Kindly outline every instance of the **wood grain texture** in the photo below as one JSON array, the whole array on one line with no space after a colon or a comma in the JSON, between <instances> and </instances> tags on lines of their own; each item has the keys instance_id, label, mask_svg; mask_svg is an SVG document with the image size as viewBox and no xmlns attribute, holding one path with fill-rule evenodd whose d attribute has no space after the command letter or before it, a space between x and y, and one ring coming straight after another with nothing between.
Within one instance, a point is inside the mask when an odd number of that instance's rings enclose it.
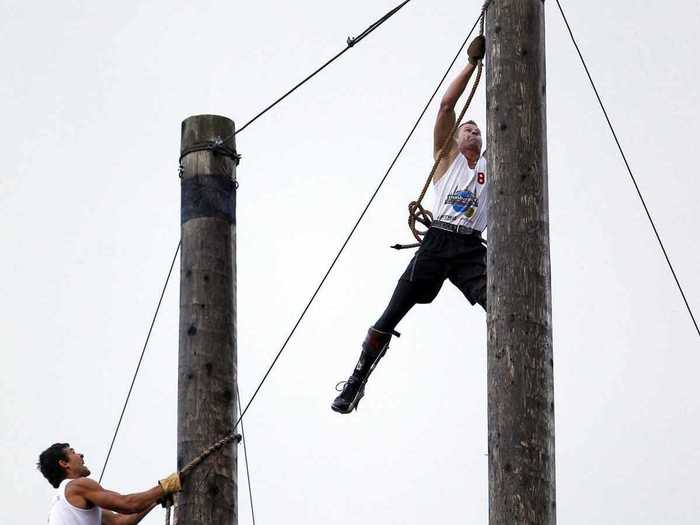
<instances>
[{"instance_id":1,"label":"wood grain texture","mask_svg":"<svg viewBox=\"0 0 700 525\"><path fill-rule=\"evenodd\" d=\"M236 344L236 225L220 216L184 219L181 228L182 241L181 262L179 357L178 382L178 469L182 467L214 442L230 432L235 422L237 349ZM175 523L191 525L235 525L237 521L237 451L235 445L230 445L213 455L185 478L175 511ZM205 115L187 118L182 124L182 147L231 135L234 130L233 122L223 117ZM199 176L205 181L213 179L207 175L235 178L235 166L232 160L208 151L190 153L182 160L184 180Z\"/></svg>"},{"instance_id":2,"label":"wood grain texture","mask_svg":"<svg viewBox=\"0 0 700 525\"><path fill-rule=\"evenodd\" d=\"M489 521L491 525L552 525L556 523L555 492L554 415L552 333L546 134L544 5L542 0L499 0L491 3L486 18L487 53L487 134L490 187L488 269L488 360Z\"/></svg>"}]
</instances>

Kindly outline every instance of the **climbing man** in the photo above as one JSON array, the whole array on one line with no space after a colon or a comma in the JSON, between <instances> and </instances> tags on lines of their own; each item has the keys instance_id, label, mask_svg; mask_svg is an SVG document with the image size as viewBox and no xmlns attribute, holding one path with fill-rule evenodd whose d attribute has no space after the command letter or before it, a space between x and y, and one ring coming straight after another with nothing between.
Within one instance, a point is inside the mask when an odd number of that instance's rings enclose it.
<instances>
[{"instance_id":1,"label":"climbing man","mask_svg":"<svg viewBox=\"0 0 700 525\"><path fill-rule=\"evenodd\" d=\"M89 478L90 472L84 461L83 454L78 453L67 443L55 443L40 454L37 466L44 476L54 488L58 489L49 513L48 525L133 525L138 523L160 502L181 489L179 474L175 473L162 480L155 486L147 491L125 495L104 489L99 483Z\"/></svg>"},{"instance_id":2,"label":"climbing man","mask_svg":"<svg viewBox=\"0 0 700 525\"><path fill-rule=\"evenodd\" d=\"M480 35L468 47L469 62L450 85L441 102L434 130L433 156L436 162L441 155L443 147L447 149L433 176L433 186L436 196L433 212L434 218L419 248L400 279L385 311L367 333L357 365L332 404L333 411L346 414L356 408L364 393L365 385L371 373L388 348L392 335L400 335L394 329L414 305L431 303L437 295L446 278L456 285L472 305L478 303L486 310L486 250L480 233L486 228L488 205L488 185L486 161L482 154L482 137L480 129L473 120L460 125L453 139L450 135L456 121L455 107L485 51L485 39Z\"/></svg>"}]
</instances>

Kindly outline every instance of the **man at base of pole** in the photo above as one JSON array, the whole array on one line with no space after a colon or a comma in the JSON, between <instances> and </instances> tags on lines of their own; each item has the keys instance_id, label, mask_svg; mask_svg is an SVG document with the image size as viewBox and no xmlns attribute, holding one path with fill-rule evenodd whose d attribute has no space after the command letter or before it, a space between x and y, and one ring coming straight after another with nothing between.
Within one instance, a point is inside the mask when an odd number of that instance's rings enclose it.
<instances>
[{"instance_id":1,"label":"man at base of pole","mask_svg":"<svg viewBox=\"0 0 700 525\"><path fill-rule=\"evenodd\" d=\"M179 473L172 474L147 491L125 495L104 489L99 483L89 478L90 472L83 459L83 454L78 453L67 443L56 443L40 454L37 466L44 476L57 491L49 514L48 525L136 525L160 502L180 490Z\"/></svg>"},{"instance_id":2,"label":"man at base of pole","mask_svg":"<svg viewBox=\"0 0 700 525\"><path fill-rule=\"evenodd\" d=\"M398 283L388 306L378 321L370 328L362 346L361 355L353 372L330 407L336 412L347 414L356 408L363 395L368 378L387 350L392 335L399 335L394 329L413 306L433 302L446 278L456 285L472 305L478 303L486 310L486 251L481 234L486 227L488 207L488 185L486 160L482 155L482 138L480 129L473 120L460 125L454 139L449 136L456 122L455 107L485 51L485 40L481 35L473 41L468 49L469 63L450 85L442 100L435 126L433 156L437 160L443 147L448 148L433 177L433 187L437 196L433 207L434 219L419 248Z\"/></svg>"}]
</instances>

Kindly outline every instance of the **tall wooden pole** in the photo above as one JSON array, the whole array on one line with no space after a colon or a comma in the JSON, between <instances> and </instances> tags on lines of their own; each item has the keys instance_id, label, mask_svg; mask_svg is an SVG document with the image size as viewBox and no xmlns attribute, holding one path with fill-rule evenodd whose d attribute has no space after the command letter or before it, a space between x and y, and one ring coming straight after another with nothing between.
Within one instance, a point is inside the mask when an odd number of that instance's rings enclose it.
<instances>
[{"instance_id":1,"label":"tall wooden pole","mask_svg":"<svg viewBox=\"0 0 700 525\"><path fill-rule=\"evenodd\" d=\"M487 54L487 133L490 194L488 248L488 416L490 525L554 525L556 521L555 494L554 415L549 230L546 138L544 1L540 0L498 0L490 3L486 20Z\"/></svg>"},{"instance_id":2,"label":"tall wooden pole","mask_svg":"<svg viewBox=\"0 0 700 525\"><path fill-rule=\"evenodd\" d=\"M187 118L182 125L181 148L181 242L180 332L179 339L178 405L178 469L182 467L214 442L230 432L233 428L236 402L236 258L235 189L236 163L227 153L235 150L233 137L223 145L216 142L234 135L235 124L222 116L200 115ZM184 525L237 525L237 453L235 445L230 445L209 458L185 478L175 511L176 523Z\"/></svg>"}]
</instances>

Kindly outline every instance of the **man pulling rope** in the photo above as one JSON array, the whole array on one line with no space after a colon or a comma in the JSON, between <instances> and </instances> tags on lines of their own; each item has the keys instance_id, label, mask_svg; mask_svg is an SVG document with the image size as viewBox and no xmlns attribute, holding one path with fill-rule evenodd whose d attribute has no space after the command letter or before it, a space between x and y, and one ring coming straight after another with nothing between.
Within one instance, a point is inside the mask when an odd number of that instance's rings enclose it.
<instances>
[{"instance_id":1,"label":"man pulling rope","mask_svg":"<svg viewBox=\"0 0 700 525\"><path fill-rule=\"evenodd\" d=\"M78 453L67 443L56 443L40 454L37 466L44 476L57 491L49 514L48 525L134 525L140 522L155 506L181 490L179 473L175 473L160 481L157 485L146 491L127 495L104 489L99 483L89 478L90 472L84 461L83 454Z\"/></svg>"},{"instance_id":2,"label":"man pulling rope","mask_svg":"<svg viewBox=\"0 0 700 525\"><path fill-rule=\"evenodd\" d=\"M479 304L486 310L486 251L481 234L486 227L488 207L488 185L486 161L482 154L482 134L477 124L470 120L459 126L455 137L451 136L456 121L455 106L485 53L485 39L478 35L468 48L469 62L450 85L442 100L435 125L433 154L436 161L443 155L434 173L433 182L436 197L433 213L434 218L418 250L400 279L387 308L377 322L370 328L362 346L361 355L353 372L332 404L333 411L346 414L356 408L364 393L365 385L371 373L387 350L392 335L399 335L394 329L415 304L425 304L433 302L446 278L459 288L471 304Z\"/></svg>"}]
</instances>

